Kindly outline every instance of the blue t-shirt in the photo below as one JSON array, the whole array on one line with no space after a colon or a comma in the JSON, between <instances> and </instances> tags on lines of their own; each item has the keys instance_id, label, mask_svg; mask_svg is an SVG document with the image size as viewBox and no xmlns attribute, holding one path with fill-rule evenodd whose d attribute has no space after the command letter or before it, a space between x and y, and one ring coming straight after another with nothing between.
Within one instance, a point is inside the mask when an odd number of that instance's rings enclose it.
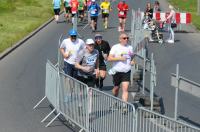
<instances>
[{"instance_id":1,"label":"blue t-shirt","mask_svg":"<svg viewBox=\"0 0 200 132\"><path fill-rule=\"evenodd\" d=\"M59 9L61 4L61 1L59 0L53 0L53 8L55 9Z\"/></svg>"},{"instance_id":2,"label":"blue t-shirt","mask_svg":"<svg viewBox=\"0 0 200 132\"><path fill-rule=\"evenodd\" d=\"M98 4L94 3L95 4L91 4L88 8L88 10L90 14L90 16L98 16L99 10L100 10L100 6Z\"/></svg>"}]
</instances>

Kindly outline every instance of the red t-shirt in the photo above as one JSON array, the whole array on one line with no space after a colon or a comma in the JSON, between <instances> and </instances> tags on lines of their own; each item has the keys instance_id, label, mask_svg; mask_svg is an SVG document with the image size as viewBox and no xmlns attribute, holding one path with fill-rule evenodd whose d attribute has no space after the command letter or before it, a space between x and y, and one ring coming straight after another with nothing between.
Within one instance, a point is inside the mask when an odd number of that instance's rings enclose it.
<instances>
[{"instance_id":1,"label":"red t-shirt","mask_svg":"<svg viewBox=\"0 0 200 132\"><path fill-rule=\"evenodd\" d=\"M122 2L119 2L118 6L117 4L118 12L118 17L121 17L126 18L127 14L127 12L129 8L127 4Z\"/></svg>"},{"instance_id":2,"label":"red t-shirt","mask_svg":"<svg viewBox=\"0 0 200 132\"><path fill-rule=\"evenodd\" d=\"M71 9L72 14L76 14L78 10L78 6L79 4L77 0L72 0L70 1Z\"/></svg>"}]
</instances>

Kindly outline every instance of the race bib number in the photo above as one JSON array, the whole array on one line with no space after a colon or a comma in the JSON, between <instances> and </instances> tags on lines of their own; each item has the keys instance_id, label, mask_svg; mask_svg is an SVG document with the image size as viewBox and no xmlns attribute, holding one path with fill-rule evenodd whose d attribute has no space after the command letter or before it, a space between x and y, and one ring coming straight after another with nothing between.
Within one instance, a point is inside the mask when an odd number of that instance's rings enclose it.
<instances>
[{"instance_id":1,"label":"race bib number","mask_svg":"<svg viewBox=\"0 0 200 132\"><path fill-rule=\"evenodd\" d=\"M108 9L104 9L103 12L104 13L109 13L109 10Z\"/></svg>"},{"instance_id":2,"label":"race bib number","mask_svg":"<svg viewBox=\"0 0 200 132\"><path fill-rule=\"evenodd\" d=\"M124 15L125 14L124 11L120 11L119 13L120 15Z\"/></svg>"},{"instance_id":3,"label":"race bib number","mask_svg":"<svg viewBox=\"0 0 200 132\"><path fill-rule=\"evenodd\" d=\"M91 14L95 14L96 13L94 9L93 11L92 9Z\"/></svg>"},{"instance_id":4,"label":"race bib number","mask_svg":"<svg viewBox=\"0 0 200 132\"><path fill-rule=\"evenodd\" d=\"M76 14L77 12L76 11L72 11L72 14Z\"/></svg>"}]
</instances>

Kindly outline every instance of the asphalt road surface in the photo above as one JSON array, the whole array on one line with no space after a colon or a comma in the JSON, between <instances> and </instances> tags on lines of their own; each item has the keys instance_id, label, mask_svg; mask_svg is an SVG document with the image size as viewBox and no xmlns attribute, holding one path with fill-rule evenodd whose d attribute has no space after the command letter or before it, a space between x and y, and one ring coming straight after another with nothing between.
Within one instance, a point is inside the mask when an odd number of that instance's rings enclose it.
<instances>
[{"instance_id":1,"label":"asphalt road surface","mask_svg":"<svg viewBox=\"0 0 200 132\"><path fill-rule=\"evenodd\" d=\"M44 96L45 80L45 64L47 59L48 59L55 63L57 62L58 40L61 34L67 35L67 31L71 28L71 25L64 22L63 16L61 16L61 22L57 24L53 21L46 27L0 61L0 132L58 132L70 132L70 129L57 120L47 128L43 127L48 123L39 123L46 115L51 110L48 106L48 102L43 102L37 110L33 110L32 107ZM199 63L200 48L198 44L200 43L200 35L197 33L176 33L176 41L175 45L169 44L160 45L156 44L149 44L149 48L150 52L154 52L157 64L158 82L156 90L156 94L163 97L164 106L166 115L173 117L174 101L174 89L170 85L170 73L175 71L176 63L180 64L180 71L182 75L195 81L200 82L199 77L200 79L199 69L200 61ZM181 117L200 127L200 116L199 112L200 106L200 99L183 92L180 92L179 97L179 106L178 110ZM117 28L118 22L117 17L116 6L117 2L113 2L113 11L110 15L109 29L105 31L102 27L102 22L99 18L98 25L98 32L103 34L103 38L109 41L110 45L112 45L118 42L118 35ZM88 38L94 38L94 35L88 25L83 31L82 28L86 25L79 25L78 27L80 35L82 36L84 40ZM131 8L144 10L146 0L136 0L134 1L128 1ZM104 82L104 91L110 93L112 85L112 79L109 75ZM131 14L129 13L126 29L126 32L130 32L131 19L130 18ZM162 6L166 8L166 5Z\"/></svg>"}]
</instances>

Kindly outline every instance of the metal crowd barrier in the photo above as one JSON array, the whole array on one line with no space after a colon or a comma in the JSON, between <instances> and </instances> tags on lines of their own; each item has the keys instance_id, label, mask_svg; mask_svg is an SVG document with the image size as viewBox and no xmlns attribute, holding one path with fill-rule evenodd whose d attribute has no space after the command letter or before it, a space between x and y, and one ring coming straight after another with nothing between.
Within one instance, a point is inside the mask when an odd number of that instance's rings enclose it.
<instances>
[{"instance_id":1,"label":"metal crowd barrier","mask_svg":"<svg viewBox=\"0 0 200 132\"><path fill-rule=\"evenodd\" d=\"M38 102L34 109L46 98L55 108L41 121L43 122L51 115L55 112L57 113L55 116L46 126L47 128L58 116L63 115L67 119L68 119L81 128L80 131L91 132L103 132L101 131L110 132L172 132L199 132L200 129L187 124L167 117L141 107L139 107L136 111L134 105L123 101L122 100L111 95L98 90L94 88L88 88L87 85L59 71L59 68L55 66L49 61L47 61L46 66L46 77L45 96L42 100Z\"/></svg>"},{"instance_id":2,"label":"metal crowd barrier","mask_svg":"<svg viewBox=\"0 0 200 132\"><path fill-rule=\"evenodd\" d=\"M135 123L136 125L135 118L135 108L132 104L124 102L120 99L112 96L108 94L93 88L91 88L90 94L91 96L89 97L91 97L89 101L90 107L91 105L89 112L90 110L89 124L90 128L89 129L90 132L134 132L135 128Z\"/></svg>"},{"instance_id":3,"label":"metal crowd barrier","mask_svg":"<svg viewBox=\"0 0 200 132\"><path fill-rule=\"evenodd\" d=\"M80 132L81 131L90 132L96 131L94 132L102 132L102 130L109 132L133 132L135 128L134 123L135 125L135 108L132 104L124 102L118 98L108 94L102 92L94 88L90 88L85 84L63 73L63 71L60 71L57 65L53 65L50 61L47 61L46 66L46 78L45 93L45 97L34 106L34 110L41 104L44 99L48 99L51 105L52 104L54 108L41 122L44 122L48 117L54 113L56 113L55 117L45 126L48 127L55 119L61 115L75 124L81 128Z\"/></svg>"},{"instance_id":4,"label":"metal crowd barrier","mask_svg":"<svg viewBox=\"0 0 200 132\"><path fill-rule=\"evenodd\" d=\"M137 115L137 127L135 132L200 132L200 129L185 123L180 121L177 121L168 117L164 116L141 107L139 108L138 108L136 113Z\"/></svg>"},{"instance_id":5,"label":"metal crowd barrier","mask_svg":"<svg viewBox=\"0 0 200 132\"><path fill-rule=\"evenodd\" d=\"M58 109L59 105L58 94L57 87L59 87L59 74L56 67L49 61L47 61L46 66L46 73L45 90L45 96L32 108L35 109L43 102L41 101L45 100L47 98L51 105L53 105L54 109L40 122L43 122ZM59 113L45 126L47 127L61 114Z\"/></svg>"},{"instance_id":6,"label":"metal crowd barrier","mask_svg":"<svg viewBox=\"0 0 200 132\"><path fill-rule=\"evenodd\" d=\"M177 64L176 69L176 74L172 73L171 76L171 84L174 88L175 86L175 98L174 117L175 121L177 119L178 107L178 94L179 90L181 90L190 94L197 97L200 97L200 84L199 84L184 77L179 74L179 64Z\"/></svg>"}]
</instances>

